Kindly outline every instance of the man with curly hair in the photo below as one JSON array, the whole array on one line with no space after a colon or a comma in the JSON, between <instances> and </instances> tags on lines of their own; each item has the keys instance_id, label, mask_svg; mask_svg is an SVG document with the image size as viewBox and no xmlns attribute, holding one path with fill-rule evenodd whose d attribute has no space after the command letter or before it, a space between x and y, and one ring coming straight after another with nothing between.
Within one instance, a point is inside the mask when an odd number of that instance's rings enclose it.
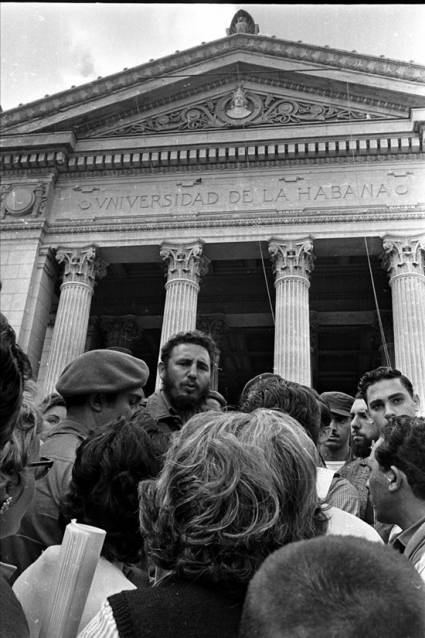
<instances>
[{"instance_id":1,"label":"man with curly hair","mask_svg":"<svg viewBox=\"0 0 425 638\"><path fill-rule=\"evenodd\" d=\"M377 520L383 523L398 525L402 531L392 542L394 548L401 552L414 566L425 581L425 417L399 416L393 418L386 424L369 460L371 471L369 482L371 497Z\"/></svg>"},{"instance_id":2,"label":"man with curly hair","mask_svg":"<svg viewBox=\"0 0 425 638\"><path fill-rule=\"evenodd\" d=\"M212 369L218 354L217 346L210 336L197 330L186 332L181 332L174 335L164 344L161 350L158 370L162 385L161 389L150 396L147 401L146 408L166 434L179 430L188 419L195 414L202 411L210 389Z\"/></svg>"}]
</instances>

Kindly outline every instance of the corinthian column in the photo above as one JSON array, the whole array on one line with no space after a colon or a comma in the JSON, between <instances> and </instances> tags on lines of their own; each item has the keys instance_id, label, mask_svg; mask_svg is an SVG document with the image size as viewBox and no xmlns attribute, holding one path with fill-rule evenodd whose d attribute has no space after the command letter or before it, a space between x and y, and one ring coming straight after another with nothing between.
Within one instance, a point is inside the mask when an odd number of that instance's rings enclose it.
<instances>
[{"instance_id":1,"label":"corinthian column","mask_svg":"<svg viewBox=\"0 0 425 638\"><path fill-rule=\"evenodd\" d=\"M190 331L196 327L197 304L200 278L207 272L209 261L203 254L203 245L201 241L186 245L169 245L164 243L161 247L160 254L167 266L167 281L165 285L166 295L160 344L160 349L172 334L182 331ZM159 382L157 378L157 387Z\"/></svg>"},{"instance_id":2,"label":"corinthian column","mask_svg":"<svg viewBox=\"0 0 425 638\"><path fill-rule=\"evenodd\" d=\"M276 299L275 306L275 330L274 371L286 379L307 385L311 385L310 342L309 309L309 276L313 268L312 243L309 237L301 240L289 240L273 239L269 245L269 252L273 261L275 276Z\"/></svg>"},{"instance_id":3,"label":"corinthian column","mask_svg":"<svg viewBox=\"0 0 425 638\"><path fill-rule=\"evenodd\" d=\"M57 380L65 366L76 357L84 352L90 312L90 308L96 277L104 276L106 272L106 264L96 258L96 249L91 246L80 249L58 249L56 256L57 261L64 264L63 280L53 333L45 383L44 393L47 394L53 391Z\"/></svg>"},{"instance_id":4,"label":"corinthian column","mask_svg":"<svg viewBox=\"0 0 425 638\"><path fill-rule=\"evenodd\" d=\"M387 268L392 292L392 302L394 337L395 366L412 381L415 392L419 393L421 414L425 414L425 275L424 271L425 259L425 238L405 238L385 237L383 243L385 253L384 264Z\"/></svg>"}]
</instances>

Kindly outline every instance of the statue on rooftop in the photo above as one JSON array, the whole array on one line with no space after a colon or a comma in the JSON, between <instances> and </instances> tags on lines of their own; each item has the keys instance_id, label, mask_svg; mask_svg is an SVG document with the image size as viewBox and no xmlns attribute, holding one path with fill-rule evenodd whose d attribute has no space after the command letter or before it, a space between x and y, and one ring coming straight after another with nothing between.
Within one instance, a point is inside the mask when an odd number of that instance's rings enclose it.
<instances>
[{"instance_id":1,"label":"statue on rooftop","mask_svg":"<svg viewBox=\"0 0 425 638\"><path fill-rule=\"evenodd\" d=\"M239 10L234 16L231 23L230 28L226 29L226 35L232 35L241 33L254 34L254 35L259 33L259 27L255 24L253 19L250 14L243 10Z\"/></svg>"}]
</instances>

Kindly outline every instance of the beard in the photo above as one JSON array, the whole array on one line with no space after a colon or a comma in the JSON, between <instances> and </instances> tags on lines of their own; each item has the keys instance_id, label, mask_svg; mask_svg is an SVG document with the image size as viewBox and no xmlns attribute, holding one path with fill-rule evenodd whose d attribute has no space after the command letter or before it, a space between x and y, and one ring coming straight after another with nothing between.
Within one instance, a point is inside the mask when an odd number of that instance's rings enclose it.
<instances>
[{"instance_id":1,"label":"beard","mask_svg":"<svg viewBox=\"0 0 425 638\"><path fill-rule=\"evenodd\" d=\"M166 374L163 380L163 389L175 409L182 410L195 409L200 407L204 402L208 394L210 388L208 386L202 390L194 394L179 394L174 385L170 380L169 376Z\"/></svg>"},{"instance_id":2,"label":"beard","mask_svg":"<svg viewBox=\"0 0 425 638\"><path fill-rule=\"evenodd\" d=\"M352 451L355 456L359 458L366 458L370 456L373 441L365 438L363 438L359 441L352 441Z\"/></svg>"}]
</instances>

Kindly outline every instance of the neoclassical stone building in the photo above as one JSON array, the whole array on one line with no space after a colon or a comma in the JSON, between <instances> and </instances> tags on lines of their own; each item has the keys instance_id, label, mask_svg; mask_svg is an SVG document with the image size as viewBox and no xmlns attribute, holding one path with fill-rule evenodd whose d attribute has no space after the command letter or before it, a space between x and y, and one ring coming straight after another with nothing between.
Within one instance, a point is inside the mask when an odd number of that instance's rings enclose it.
<instances>
[{"instance_id":1,"label":"neoclassical stone building","mask_svg":"<svg viewBox=\"0 0 425 638\"><path fill-rule=\"evenodd\" d=\"M225 37L1 113L2 140L1 233L1 308L17 331L20 344L29 355L43 392L50 391L65 363L86 349L122 345L146 360L152 370L148 391L153 391L159 347L171 333L197 326L212 333L222 347L213 382L234 403L244 383L255 374L273 369L288 378L325 390L353 391L362 372L390 360L412 379L425 404L425 167L424 163L425 67L263 36L247 12L237 12Z\"/></svg>"}]
</instances>

